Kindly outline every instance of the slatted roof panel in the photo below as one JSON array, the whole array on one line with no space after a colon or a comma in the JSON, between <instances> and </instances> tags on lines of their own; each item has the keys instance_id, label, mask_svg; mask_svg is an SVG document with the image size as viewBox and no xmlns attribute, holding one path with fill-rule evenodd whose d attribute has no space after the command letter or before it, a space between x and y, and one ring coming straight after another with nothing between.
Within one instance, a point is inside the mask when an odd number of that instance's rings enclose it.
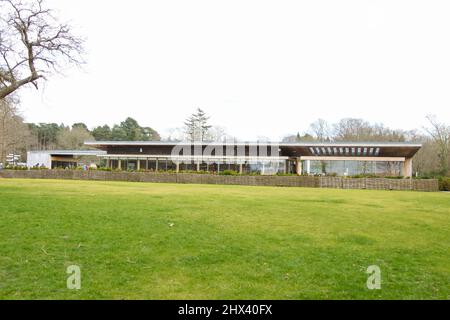
<instances>
[{"instance_id":1,"label":"slatted roof panel","mask_svg":"<svg viewBox=\"0 0 450 320\"><path fill-rule=\"evenodd\" d=\"M384 144L373 144L373 143L365 145L363 144L339 143L339 145L334 146L329 144L321 145L316 144L306 145L281 145L280 148L283 155L294 157L307 156L317 156L350 157L404 157L411 158L421 147L421 145L415 144L394 144L390 145Z\"/></svg>"}]
</instances>

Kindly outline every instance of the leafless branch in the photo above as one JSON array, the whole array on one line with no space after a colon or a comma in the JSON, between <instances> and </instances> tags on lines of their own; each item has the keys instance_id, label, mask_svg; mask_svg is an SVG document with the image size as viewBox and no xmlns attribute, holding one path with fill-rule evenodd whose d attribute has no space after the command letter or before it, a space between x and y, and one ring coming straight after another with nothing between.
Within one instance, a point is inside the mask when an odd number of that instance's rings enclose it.
<instances>
[{"instance_id":1,"label":"leafless branch","mask_svg":"<svg viewBox=\"0 0 450 320\"><path fill-rule=\"evenodd\" d=\"M0 99L7 97L25 85L32 84L37 88L40 81L45 80L45 74L61 72L64 65L69 64L79 65L84 63L83 56L83 39L73 35L69 25L60 23L54 16L52 10L45 7L44 0L0 0Z\"/></svg>"}]
</instances>

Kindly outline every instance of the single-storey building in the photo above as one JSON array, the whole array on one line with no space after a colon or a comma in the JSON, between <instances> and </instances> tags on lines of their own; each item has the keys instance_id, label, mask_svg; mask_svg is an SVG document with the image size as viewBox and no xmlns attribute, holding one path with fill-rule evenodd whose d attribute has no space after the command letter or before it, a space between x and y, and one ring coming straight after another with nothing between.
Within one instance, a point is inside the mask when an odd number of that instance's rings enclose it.
<instances>
[{"instance_id":1,"label":"single-storey building","mask_svg":"<svg viewBox=\"0 0 450 320\"><path fill-rule=\"evenodd\" d=\"M382 176L412 176L412 158L422 146L420 144L408 143L362 142L319 142L281 143L258 142L220 143L197 142L193 143L185 142L97 141L95 142L86 142L85 145L96 148L105 152L97 156L105 160L106 166L113 169L132 170L167 171L197 171L220 172L231 170L243 173L256 173L265 174L288 173L319 175L335 174L341 176L363 174L370 174Z\"/></svg>"},{"instance_id":2,"label":"single-storey building","mask_svg":"<svg viewBox=\"0 0 450 320\"><path fill-rule=\"evenodd\" d=\"M106 152L97 150L44 150L40 151L27 151L27 168L36 167L44 167L49 169L60 168L76 168L79 164L81 159L88 157L95 157L103 155L106 155Z\"/></svg>"}]
</instances>

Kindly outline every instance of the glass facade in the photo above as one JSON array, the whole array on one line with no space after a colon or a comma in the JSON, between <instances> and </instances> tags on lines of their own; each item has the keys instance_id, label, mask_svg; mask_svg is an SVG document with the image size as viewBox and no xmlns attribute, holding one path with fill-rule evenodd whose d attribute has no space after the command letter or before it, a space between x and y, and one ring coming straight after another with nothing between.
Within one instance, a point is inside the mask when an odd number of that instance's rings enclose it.
<instances>
[{"instance_id":1,"label":"glass facade","mask_svg":"<svg viewBox=\"0 0 450 320\"><path fill-rule=\"evenodd\" d=\"M77 162L58 161L52 161L51 168L53 169L57 168L64 169L69 169L76 168L77 166Z\"/></svg>"},{"instance_id":2,"label":"glass facade","mask_svg":"<svg viewBox=\"0 0 450 320\"><path fill-rule=\"evenodd\" d=\"M252 173L264 175L272 175L280 173L286 173L286 161L256 161L252 162L246 163L246 173Z\"/></svg>"},{"instance_id":3,"label":"glass facade","mask_svg":"<svg viewBox=\"0 0 450 320\"><path fill-rule=\"evenodd\" d=\"M398 176L402 175L402 162L373 161L341 160L307 160L302 162L305 174L318 175L335 175L342 176L365 175L394 176Z\"/></svg>"},{"instance_id":4,"label":"glass facade","mask_svg":"<svg viewBox=\"0 0 450 320\"><path fill-rule=\"evenodd\" d=\"M278 159L274 160L258 160L244 161L216 160L204 161L200 163L187 161L179 162L178 167L176 162L167 158L158 158L140 159L124 158L120 159L120 168L119 165L119 159L109 159L109 167L113 169L117 169L134 171L138 170L155 172L174 171L184 172L189 171L199 171L215 173L220 173L227 171L241 172L244 174L259 174L263 175L288 174L297 174L296 159L282 160ZM347 160L302 160L302 174L309 175L332 175L343 176L366 175L389 176L402 176L403 163L398 161L369 161Z\"/></svg>"},{"instance_id":5,"label":"glass facade","mask_svg":"<svg viewBox=\"0 0 450 320\"><path fill-rule=\"evenodd\" d=\"M187 171L202 171L214 173L218 173L226 171L232 171L246 173L250 173L266 175L271 175L279 173L293 173L295 168L293 163L285 160L269 161L271 160L259 161L246 161L214 160L209 161L204 161L200 163L185 161L179 162L178 169L180 172ZM115 170L127 170L134 171L138 170L145 171L177 171L177 166L176 162L166 158L151 158L143 160L140 160L129 158L116 159L110 157L108 167Z\"/></svg>"}]
</instances>

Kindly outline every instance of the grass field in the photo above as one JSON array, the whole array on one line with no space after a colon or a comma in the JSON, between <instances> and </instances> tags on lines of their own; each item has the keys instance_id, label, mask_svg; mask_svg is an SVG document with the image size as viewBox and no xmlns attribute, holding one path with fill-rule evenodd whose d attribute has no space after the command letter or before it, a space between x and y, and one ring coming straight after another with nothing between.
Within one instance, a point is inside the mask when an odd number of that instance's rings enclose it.
<instances>
[{"instance_id":1,"label":"grass field","mask_svg":"<svg viewBox=\"0 0 450 320\"><path fill-rule=\"evenodd\" d=\"M450 299L450 194L438 193L233 186L156 184L113 182L0 179L0 299L76 299L80 298L119 299L388 299ZM77 264L81 269L81 290L66 289L66 267ZM366 268L376 264L381 268L382 290L368 290Z\"/></svg>"}]
</instances>

